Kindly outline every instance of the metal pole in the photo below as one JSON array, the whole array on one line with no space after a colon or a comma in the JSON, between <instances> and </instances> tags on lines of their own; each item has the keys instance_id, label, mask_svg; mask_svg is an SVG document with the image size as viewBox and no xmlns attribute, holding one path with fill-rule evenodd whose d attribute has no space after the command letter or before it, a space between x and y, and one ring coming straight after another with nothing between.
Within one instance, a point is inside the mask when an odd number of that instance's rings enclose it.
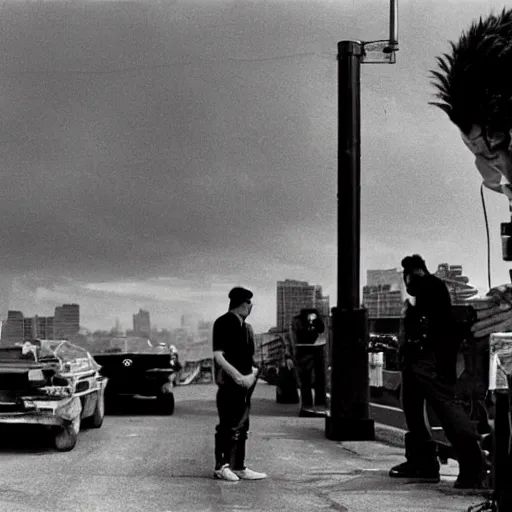
<instances>
[{"instance_id":1,"label":"metal pole","mask_svg":"<svg viewBox=\"0 0 512 512\"><path fill-rule=\"evenodd\" d=\"M398 0L390 0L390 28L389 39L390 45L393 49L397 49L398 41Z\"/></svg>"},{"instance_id":2,"label":"metal pole","mask_svg":"<svg viewBox=\"0 0 512 512\"><path fill-rule=\"evenodd\" d=\"M366 309L360 307L359 277L360 269L360 71L363 47L360 41L340 41L338 45L338 249L338 297L337 308L333 308L333 334L331 350L331 366L330 407L326 419L326 437L335 440L371 440L375 439L374 422L369 417L368 338L368 322Z\"/></svg>"}]
</instances>

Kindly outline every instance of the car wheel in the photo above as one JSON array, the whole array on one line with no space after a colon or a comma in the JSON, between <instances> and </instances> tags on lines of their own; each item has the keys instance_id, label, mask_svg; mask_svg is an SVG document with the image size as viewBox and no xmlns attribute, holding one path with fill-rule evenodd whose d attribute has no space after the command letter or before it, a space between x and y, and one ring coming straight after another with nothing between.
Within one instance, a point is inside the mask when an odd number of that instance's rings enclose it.
<instances>
[{"instance_id":1,"label":"car wheel","mask_svg":"<svg viewBox=\"0 0 512 512\"><path fill-rule=\"evenodd\" d=\"M71 451L75 447L77 440L78 434L80 430L80 416L77 419L70 423L66 425L57 427L54 436L54 442L55 448L59 451Z\"/></svg>"},{"instance_id":2,"label":"car wheel","mask_svg":"<svg viewBox=\"0 0 512 512\"><path fill-rule=\"evenodd\" d=\"M171 415L174 413L175 405L175 399L173 393L167 393L161 394L157 397L157 402L160 410L163 414L167 415Z\"/></svg>"},{"instance_id":3,"label":"car wheel","mask_svg":"<svg viewBox=\"0 0 512 512\"><path fill-rule=\"evenodd\" d=\"M96 429L101 427L103 423L105 414L105 400L104 395L102 391L97 391L97 402L94 411L93 415L87 418L84 422L88 428L94 428Z\"/></svg>"}]
</instances>

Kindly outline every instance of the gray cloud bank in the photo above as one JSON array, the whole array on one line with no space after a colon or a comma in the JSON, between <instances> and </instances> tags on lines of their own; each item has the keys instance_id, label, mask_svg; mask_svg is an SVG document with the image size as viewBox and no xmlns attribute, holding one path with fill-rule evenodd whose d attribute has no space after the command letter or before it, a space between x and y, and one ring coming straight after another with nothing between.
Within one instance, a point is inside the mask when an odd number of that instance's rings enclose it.
<instances>
[{"instance_id":1,"label":"gray cloud bank","mask_svg":"<svg viewBox=\"0 0 512 512\"><path fill-rule=\"evenodd\" d=\"M386 37L387 5L348 2L159 2L6 2L0 20L0 163L2 183L0 190L0 264L3 276L36 275L45 282L38 288L52 291L67 277L82 282L141 280L154 276L182 277L207 290L214 275L249 280L266 294L271 312L275 280L285 278L311 279L334 293L336 252L336 41L347 37ZM401 8L401 48L396 66L364 66L363 71L363 266L396 266L405 251L423 251L431 264L472 254L466 266L470 274L484 276L485 246L475 248L475 239L483 239L481 212L475 206L479 181L470 158L447 119L427 105L431 92L427 73L437 56L474 16L488 10L488 5L466 4L470 12L463 15L457 6L409 1ZM73 292L73 285L65 292L41 294L40 300L60 299ZM503 212L496 207L489 214L496 220ZM478 226L469 238L459 234Z\"/></svg>"}]
</instances>

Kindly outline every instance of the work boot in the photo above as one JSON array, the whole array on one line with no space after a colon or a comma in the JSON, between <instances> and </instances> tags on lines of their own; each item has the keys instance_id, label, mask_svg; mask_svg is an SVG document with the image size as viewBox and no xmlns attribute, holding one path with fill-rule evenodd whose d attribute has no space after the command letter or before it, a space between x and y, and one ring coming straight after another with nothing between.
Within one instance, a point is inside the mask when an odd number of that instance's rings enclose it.
<instances>
[{"instance_id":1,"label":"work boot","mask_svg":"<svg viewBox=\"0 0 512 512\"><path fill-rule=\"evenodd\" d=\"M478 450L469 448L465 451L465 457L459 459L459 474L454 486L456 489L488 489L491 487L490 483L491 477L492 461L489 461L488 452L482 450L480 445L478 445ZM470 454L474 455L470 458L466 456Z\"/></svg>"},{"instance_id":2,"label":"work boot","mask_svg":"<svg viewBox=\"0 0 512 512\"><path fill-rule=\"evenodd\" d=\"M438 483L440 480L440 465L437 456L437 444L433 441L428 441L418 442L408 433L406 433L405 440L406 453L405 451L406 462L402 463L391 468L389 472L389 476L395 478L413 479L422 482Z\"/></svg>"},{"instance_id":3,"label":"work boot","mask_svg":"<svg viewBox=\"0 0 512 512\"><path fill-rule=\"evenodd\" d=\"M413 479L421 482L430 483L436 483L440 482L440 477L439 466L434 465L430 466L424 466L420 467L408 461L392 467L389 472L389 476L395 478Z\"/></svg>"}]
</instances>

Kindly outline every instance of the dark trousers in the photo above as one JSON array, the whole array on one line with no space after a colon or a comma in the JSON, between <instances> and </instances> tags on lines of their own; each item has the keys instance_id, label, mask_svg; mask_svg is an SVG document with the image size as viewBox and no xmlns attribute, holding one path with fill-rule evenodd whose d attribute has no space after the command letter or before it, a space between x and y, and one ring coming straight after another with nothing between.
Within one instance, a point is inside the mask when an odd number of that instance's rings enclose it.
<instances>
[{"instance_id":1,"label":"dark trousers","mask_svg":"<svg viewBox=\"0 0 512 512\"><path fill-rule=\"evenodd\" d=\"M316 390L314 399L315 405L325 405L325 379L324 354L322 346L312 346L310 347L297 347L296 354L298 376L300 385L301 397L301 407L309 407L313 406L313 398L312 389Z\"/></svg>"},{"instance_id":2,"label":"dark trousers","mask_svg":"<svg viewBox=\"0 0 512 512\"><path fill-rule=\"evenodd\" d=\"M250 424L248 415L241 425L239 425L245 413L250 410L250 399L247 395L247 390L241 386L231 385L218 386L216 400L219 422L216 427L215 438L215 468L219 469L225 464L229 464L232 469L237 470L244 470L245 464L246 442Z\"/></svg>"},{"instance_id":3,"label":"dark trousers","mask_svg":"<svg viewBox=\"0 0 512 512\"><path fill-rule=\"evenodd\" d=\"M433 360L419 360L412 363L406 364L402 371L402 406L409 431L406 441L406 456L410 463L430 466L437 464L436 451L430 449L433 440L426 416L424 404L428 403L438 418L447 438L454 448L459 464L461 474L471 476L477 475L482 471L484 463L483 453L480 447L478 431L460 404L455 401L455 384L450 379L437 374Z\"/></svg>"}]
</instances>

